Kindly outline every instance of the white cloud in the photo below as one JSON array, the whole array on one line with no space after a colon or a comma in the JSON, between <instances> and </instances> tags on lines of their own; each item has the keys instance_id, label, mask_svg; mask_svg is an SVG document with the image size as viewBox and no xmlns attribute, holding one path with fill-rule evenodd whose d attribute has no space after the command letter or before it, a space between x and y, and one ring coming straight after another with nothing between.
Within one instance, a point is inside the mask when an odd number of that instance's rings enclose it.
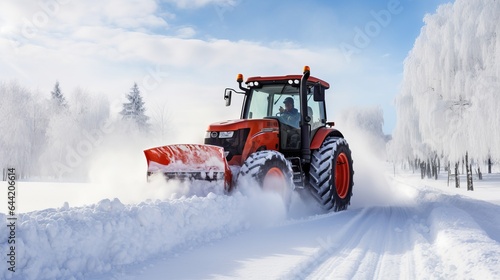
<instances>
[{"instance_id":1,"label":"white cloud","mask_svg":"<svg viewBox=\"0 0 500 280\"><path fill-rule=\"evenodd\" d=\"M63 0L46 0L40 1L21 0L17 1L8 1L2 4L2 9L0 9L0 22L3 34L7 33L21 41L34 39L44 34L50 34L54 35L61 34L65 35L72 32L77 28L83 26L111 26L119 28L139 30L146 30L152 28L167 28L168 25L164 17L168 17L168 13L163 12L161 17L158 13L158 6L155 0L135 0L131 1L109 0L104 1L94 0L83 1Z\"/></svg>"},{"instance_id":2,"label":"white cloud","mask_svg":"<svg viewBox=\"0 0 500 280\"><path fill-rule=\"evenodd\" d=\"M180 27L182 28L178 28L176 32L177 36L177 37L182 38L191 38L195 36L196 34L196 30L192 27Z\"/></svg>"},{"instance_id":3,"label":"white cloud","mask_svg":"<svg viewBox=\"0 0 500 280\"><path fill-rule=\"evenodd\" d=\"M214 5L217 7L232 7L236 5L238 1L239 0L165 0L162 2L170 3L175 5L179 8L188 9L194 9L203 7L209 5Z\"/></svg>"}]
</instances>

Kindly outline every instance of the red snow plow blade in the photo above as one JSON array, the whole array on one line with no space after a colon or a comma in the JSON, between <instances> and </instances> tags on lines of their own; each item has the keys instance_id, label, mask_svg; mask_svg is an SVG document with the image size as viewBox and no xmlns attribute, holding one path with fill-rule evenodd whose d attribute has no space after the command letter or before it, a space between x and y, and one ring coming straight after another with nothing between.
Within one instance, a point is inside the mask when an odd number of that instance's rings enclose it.
<instances>
[{"instance_id":1,"label":"red snow plow blade","mask_svg":"<svg viewBox=\"0 0 500 280\"><path fill-rule=\"evenodd\" d=\"M152 148L144 151L147 160L148 168L147 174L149 179L151 175L159 173L164 175L166 179L189 180L224 181L224 188L229 191L231 180L231 173L224 154L224 149L218 146L194 144L178 144Z\"/></svg>"}]
</instances>

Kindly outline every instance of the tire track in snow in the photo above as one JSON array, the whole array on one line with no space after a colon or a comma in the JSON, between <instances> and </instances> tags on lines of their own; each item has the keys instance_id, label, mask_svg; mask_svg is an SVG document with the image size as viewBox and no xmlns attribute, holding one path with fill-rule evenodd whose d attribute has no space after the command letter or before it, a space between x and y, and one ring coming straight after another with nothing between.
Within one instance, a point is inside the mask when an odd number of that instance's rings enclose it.
<instances>
[{"instance_id":1,"label":"tire track in snow","mask_svg":"<svg viewBox=\"0 0 500 280\"><path fill-rule=\"evenodd\" d=\"M368 209L367 213L354 228L355 232L347 232L347 235L340 236L339 241L348 240L341 248L338 253L332 252L324 262L308 275L307 279L324 279L328 278L343 279L354 279L379 278L397 278L401 275L414 275L413 270L401 272L401 255L405 256L405 252L411 251L412 243L408 237L405 242L404 234L411 229L411 225L406 221L411 220L411 213L408 208L396 207L376 207ZM402 267L410 267L407 261Z\"/></svg>"},{"instance_id":2,"label":"tire track in snow","mask_svg":"<svg viewBox=\"0 0 500 280\"><path fill-rule=\"evenodd\" d=\"M403 278L416 279L450 279L465 278L500 279L500 235L500 217L494 213L500 213L500 206L459 196L452 196L424 187L416 187L404 184L406 188L411 187L417 191L413 205L403 206L371 207L359 211L352 219L341 225L337 232L318 240L321 246L320 250L296 268L284 275L281 279L399 279ZM325 219L326 223L338 223L336 215Z\"/></svg>"},{"instance_id":3,"label":"tire track in snow","mask_svg":"<svg viewBox=\"0 0 500 280\"><path fill-rule=\"evenodd\" d=\"M411 270L408 262L408 258L412 259L411 254L407 254L407 249L412 247L411 239L405 238L405 233L409 232L412 228L409 223L411 219L411 213L408 208L397 207L381 208L379 215L388 217L388 218L380 236L380 246L376 240L369 240L373 253L376 257L371 271L366 271L366 276L373 275L374 278L396 279L403 275L414 275L414 271ZM402 253L398 252L402 249L406 251Z\"/></svg>"},{"instance_id":4,"label":"tire track in snow","mask_svg":"<svg viewBox=\"0 0 500 280\"><path fill-rule=\"evenodd\" d=\"M395 251L405 249L410 243L410 238L403 244L387 243L388 236L401 236L400 231L409 226L405 225L410 216L407 209L399 207L373 207L363 209L343 225L336 215L326 218L324 222L339 225L337 231L326 237L318 238L318 242L321 246L320 250L299 266L280 278L283 279L324 279L328 278L343 279L350 279L362 276L367 277L374 275L379 271L385 271L382 266L384 254L387 249Z\"/></svg>"},{"instance_id":5,"label":"tire track in snow","mask_svg":"<svg viewBox=\"0 0 500 280\"><path fill-rule=\"evenodd\" d=\"M319 237L316 240L321 247L319 250L308 259L281 277L279 279L305 279L314 270L320 266L328 259L331 254L342 254L342 247L339 251L338 238L355 229L358 222L366 215L367 209L363 209L358 211L353 218L347 220L345 224L340 227L338 232L333 232L331 235ZM331 215L324 218L325 222L332 222L329 220L333 220L336 218Z\"/></svg>"}]
</instances>

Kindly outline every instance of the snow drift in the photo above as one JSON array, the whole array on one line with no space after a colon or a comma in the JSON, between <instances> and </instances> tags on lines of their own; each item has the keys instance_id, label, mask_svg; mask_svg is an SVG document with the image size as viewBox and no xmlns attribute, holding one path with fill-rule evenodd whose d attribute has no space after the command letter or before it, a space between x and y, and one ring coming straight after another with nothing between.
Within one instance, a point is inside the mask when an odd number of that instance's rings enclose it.
<instances>
[{"instance_id":1,"label":"snow drift","mask_svg":"<svg viewBox=\"0 0 500 280\"><path fill-rule=\"evenodd\" d=\"M18 259L16 274L6 270L6 262L2 261L0 267L4 280L13 276L17 279L47 279L76 277L85 279L91 273L102 273L110 270L114 267L141 261L156 254L172 252L184 246L191 246L215 240L250 227L243 209L248 203L242 195L220 196L210 194L206 197L195 197L164 201L148 201L137 204L124 205L117 199L112 200L104 199L97 204L85 207L50 209L19 215L16 244ZM8 227L3 226L0 231L0 244L5 247ZM0 213L0 219L6 222L6 216Z\"/></svg>"}]
</instances>

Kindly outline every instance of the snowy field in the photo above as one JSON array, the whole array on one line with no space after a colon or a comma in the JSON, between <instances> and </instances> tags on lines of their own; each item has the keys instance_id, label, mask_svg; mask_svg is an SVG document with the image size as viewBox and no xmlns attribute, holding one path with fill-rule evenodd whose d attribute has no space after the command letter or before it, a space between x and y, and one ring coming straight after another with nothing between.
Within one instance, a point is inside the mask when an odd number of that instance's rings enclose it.
<instances>
[{"instance_id":1,"label":"snowy field","mask_svg":"<svg viewBox=\"0 0 500 280\"><path fill-rule=\"evenodd\" d=\"M6 253L2 255L1 278L12 279L312 279L500 279L500 174L485 174L483 181L475 181L475 192L446 186L446 176L443 172L439 180L421 180L418 174L408 174L398 171L395 177L389 165L383 173L369 172L363 167L358 174L351 206L347 211L336 213L322 213L313 203L294 197L291 212L287 215L279 198L269 194L243 195L237 192L230 196L212 193L204 196L187 197L169 192L160 192L166 186L141 184L125 187L121 191L101 184L79 184L18 182L18 203L20 211L16 233L16 273L7 271ZM4 225L0 230L0 242L3 253L7 246L8 228ZM183 191L179 186L168 186L178 191ZM6 206L5 194L1 203ZM2 188L6 190L6 183L2 181Z\"/></svg>"}]
</instances>

